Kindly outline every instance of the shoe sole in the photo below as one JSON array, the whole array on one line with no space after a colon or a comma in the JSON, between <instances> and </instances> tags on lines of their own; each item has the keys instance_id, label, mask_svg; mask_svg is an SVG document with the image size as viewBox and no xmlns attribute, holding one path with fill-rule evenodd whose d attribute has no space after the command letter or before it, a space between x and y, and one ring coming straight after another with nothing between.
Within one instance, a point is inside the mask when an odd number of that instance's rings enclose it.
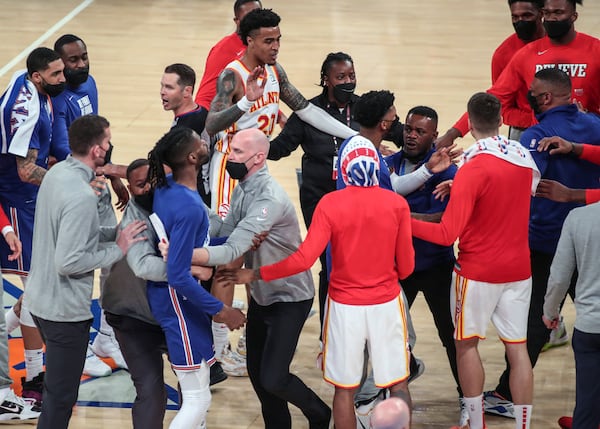
<instances>
[{"instance_id":1,"label":"shoe sole","mask_svg":"<svg viewBox=\"0 0 600 429\"><path fill-rule=\"evenodd\" d=\"M484 406L484 412L487 414L500 416L505 418L514 419L514 413L510 413L507 408L501 405L497 405L492 407L488 407Z\"/></svg>"}]
</instances>

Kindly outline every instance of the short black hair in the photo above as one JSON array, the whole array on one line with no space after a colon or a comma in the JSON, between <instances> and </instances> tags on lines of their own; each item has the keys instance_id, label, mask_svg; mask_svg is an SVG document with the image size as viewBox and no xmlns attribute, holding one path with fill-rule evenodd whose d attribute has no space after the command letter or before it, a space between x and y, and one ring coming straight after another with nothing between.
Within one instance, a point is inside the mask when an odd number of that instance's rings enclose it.
<instances>
[{"instance_id":1,"label":"short black hair","mask_svg":"<svg viewBox=\"0 0 600 429\"><path fill-rule=\"evenodd\" d=\"M236 0L233 7L234 14L237 18L237 16L241 8L244 4L257 2L262 9L262 4L260 0Z\"/></svg>"},{"instance_id":2,"label":"short black hair","mask_svg":"<svg viewBox=\"0 0 600 429\"><path fill-rule=\"evenodd\" d=\"M179 76L178 80L178 84L183 87L190 86L194 88L196 80L196 75L194 70L189 66L185 64L181 63L175 63L170 65L165 68L164 73L173 73Z\"/></svg>"},{"instance_id":3,"label":"short black hair","mask_svg":"<svg viewBox=\"0 0 600 429\"><path fill-rule=\"evenodd\" d=\"M571 4L574 10L576 10L576 4L583 5L583 0L565 0L570 4ZM548 0L544 0L544 5L545 3Z\"/></svg>"},{"instance_id":4,"label":"short black hair","mask_svg":"<svg viewBox=\"0 0 600 429\"><path fill-rule=\"evenodd\" d=\"M130 176L133 171L143 166L145 166L149 165L149 163L148 159L142 158L138 158L130 163L127 168L126 171L126 179L130 181Z\"/></svg>"},{"instance_id":5,"label":"short black hair","mask_svg":"<svg viewBox=\"0 0 600 429\"><path fill-rule=\"evenodd\" d=\"M565 92L570 94L572 89L572 85L571 80L567 73L558 68L552 67L554 68L547 68L539 70L535 75L534 78L544 82L550 85L555 89L562 90Z\"/></svg>"},{"instance_id":6,"label":"short black hair","mask_svg":"<svg viewBox=\"0 0 600 429\"><path fill-rule=\"evenodd\" d=\"M54 45L54 50L60 54L62 55L63 53L63 49L64 45L80 41L85 47L86 45L85 43L82 39L75 35L71 34L66 34L61 36L56 40L56 41Z\"/></svg>"},{"instance_id":7,"label":"short black hair","mask_svg":"<svg viewBox=\"0 0 600 429\"><path fill-rule=\"evenodd\" d=\"M247 37L252 37L253 33L257 31L261 28L270 28L278 26L281 20L280 16L278 15L270 9L266 9L260 8L261 9L256 9L248 13L242 20L240 24L240 37L244 45L248 46Z\"/></svg>"},{"instance_id":8,"label":"short black hair","mask_svg":"<svg viewBox=\"0 0 600 429\"><path fill-rule=\"evenodd\" d=\"M427 106L415 106L408 111L407 116L407 117L412 114L421 116L432 119L436 124L437 126L438 119L438 115L436 111L432 108Z\"/></svg>"},{"instance_id":9,"label":"short black hair","mask_svg":"<svg viewBox=\"0 0 600 429\"><path fill-rule=\"evenodd\" d=\"M99 145L102 141L105 135L105 131L110 125L107 119L101 116L93 114L89 114L77 118L70 126L68 131L69 143L72 152L77 155L84 156L88 154L90 149L95 145Z\"/></svg>"},{"instance_id":10,"label":"short black hair","mask_svg":"<svg viewBox=\"0 0 600 429\"><path fill-rule=\"evenodd\" d=\"M51 49L44 47L38 47L29 54L27 58L26 63L28 74L30 77L35 72L39 72L48 69L50 63L55 61L61 59L60 55L55 51Z\"/></svg>"},{"instance_id":11,"label":"short black hair","mask_svg":"<svg viewBox=\"0 0 600 429\"><path fill-rule=\"evenodd\" d=\"M484 92L478 92L469 99L467 106L468 115L473 128L483 133L492 132L499 129L501 117L501 104L497 97L491 94Z\"/></svg>"},{"instance_id":12,"label":"short black hair","mask_svg":"<svg viewBox=\"0 0 600 429\"><path fill-rule=\"evenodd\" d=\"M354 65L353 59L349 54L342 52L336 52L334 53L329 53L322 64L320 75L320 86L325 88L325 78L329 72L333 64L339 62L349 62Z\"/></svg>"},{"instance_id":13,"label":"short black hair","mask_svg":"<svg viewBox=\"0 0 600 429\"><path fill-rule=\"evenodd\" d=\"M354 116L356 121L362 126L369 128L375 127L383 118L387 112L394 104L395 98L394 94L386 90L380 90L378 91L370 91L362 95L356 103Z\"/></svg>"},{"instance_id":14,"label":"short black hair","mask_svg":"<svg viewBox=\"0 0 600 429\"><path fill-rule=\"evenodd\" d=\"M542 9L544 5L544 0L508 0L508 4L509 6L513 4L514 3L522 2L526 3L530 3L538 9Z\"/></svg>"}]
</instances>

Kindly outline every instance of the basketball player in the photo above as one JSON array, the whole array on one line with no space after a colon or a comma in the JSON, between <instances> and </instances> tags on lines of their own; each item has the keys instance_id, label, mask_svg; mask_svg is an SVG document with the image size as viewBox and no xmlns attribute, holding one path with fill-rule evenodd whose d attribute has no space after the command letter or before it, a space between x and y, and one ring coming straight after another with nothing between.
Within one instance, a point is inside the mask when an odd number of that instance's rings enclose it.
<instances>
[{"instance_id":1,"label":"basketball player","mask_svg":"<svg viewBox=\"0 0 600 429\"><path fill-rule=\"evenodd\" d=\"M515 408L515 429L529 429L533 395L533 373L526 346L528 309L531 292L531 267L529 262L528 225L530 198L539 180L539 172L531 156L521 145L497 134L502 123L500 102L492 94L478 93L469 99L468 108L472 134L479 140L465 152L465 165L458 170L453 184L451 197L439 224L412 219L413 235L418 238L442 245L451 245L459 238L459 250L454 277L454 286L451 290L451 304L454 311L457 360L459 378L469 416L469 429L485 429L483 414L483 394L484 372L478 350L478 342L485 337L490 320L494 323L503 342L513 371L510 382Z\"/></svg>"},{"instance_id":2,"label":"basketball player","mask_svg":"<svg viewBox=\"0 0 600 429\"><path fill-rule=\"evenodd\" d=\"M48 169L48 158L51 153L52 126L54 119L51 98L60 94L65 88L64 65L58 53L45 47L33 49L27 59L27 72L20 71L14 74L8 88L0 99L2 146L0 156L0 202L23 246L22 254L14 260L9 260L8 256L14 252L0 239L0 252L2 272L21 276L24 288L30 267L35 208L39 187ZM31 384L23 393L24 397L29 398L33 404L39 405L42 397L41 389L43 381L43 342L27 307L21 306L19 316L25 351L26 376L23 381Z\"/></svg>"}]
</instances>

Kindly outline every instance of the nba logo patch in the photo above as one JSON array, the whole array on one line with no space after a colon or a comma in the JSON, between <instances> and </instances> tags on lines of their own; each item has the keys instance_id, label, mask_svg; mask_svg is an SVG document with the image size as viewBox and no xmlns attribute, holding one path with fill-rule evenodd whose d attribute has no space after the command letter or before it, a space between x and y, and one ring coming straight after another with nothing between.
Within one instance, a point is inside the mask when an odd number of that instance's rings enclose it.
<instances>
[{"instance_id":1,"label":"nba logo patch","mask_svg":"<svg viewBox=\"0 0 600 429\"><path fill-rule=\"evenodd\" d=\"M267 219L268 215L268 211L266 207L262 207L264 208L261 208L260 213L257 217L257 221L264 221Z\"/></svg>"}]
</instances>

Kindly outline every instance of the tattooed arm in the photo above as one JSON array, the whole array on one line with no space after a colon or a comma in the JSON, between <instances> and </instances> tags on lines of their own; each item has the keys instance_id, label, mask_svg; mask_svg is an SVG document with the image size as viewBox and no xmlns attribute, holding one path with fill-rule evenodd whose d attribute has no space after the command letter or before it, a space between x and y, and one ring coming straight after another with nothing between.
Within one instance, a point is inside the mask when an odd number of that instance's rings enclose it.
<instances>
[{"instance_id":1,"label":"tattooed arm","mask_svg":"<svg viewBox=\"0 0 600 429\"><path fill-rule=\"evenodd\" d=\"M252 70L247 79L246 86L246 92L244 92L244 86L238 74L229 69L225 69L218 78L217 85L217 93L211 104L210 110L206 120L206 130L211 136L229 127L248 111L255 101L262 96L266 79L262 79L262 84L259 84L258 78L264 75L264 68L260 66Z\"/></svg>"},{"instance_id":2,"label":"tattooed arm","mask_svg":"<svg viewBox=\"0 0 600 429\"><path fill-rule=\"evenodd\" d=\"M16 156L17 169L19 177L22 181L39 186L47 170L37 165L36 164L38 153L38 149L29 149L25 158L18 156Z\"/></svg>"},{"instance_id":3,"label":"tattooed arm","mask_svg":"<svg viewBox=\"0 0 600 429\"><path fill-rule=\"evenodd\" d=\"M325 133L346 139L358 133L335 119L325 111L310 103L304 97L289 81L285 72L278 62L275 66L279 75L280 95L280 99L288 105L293 110L294 110L300 119Z\"/></svg>"}]
</instances>

